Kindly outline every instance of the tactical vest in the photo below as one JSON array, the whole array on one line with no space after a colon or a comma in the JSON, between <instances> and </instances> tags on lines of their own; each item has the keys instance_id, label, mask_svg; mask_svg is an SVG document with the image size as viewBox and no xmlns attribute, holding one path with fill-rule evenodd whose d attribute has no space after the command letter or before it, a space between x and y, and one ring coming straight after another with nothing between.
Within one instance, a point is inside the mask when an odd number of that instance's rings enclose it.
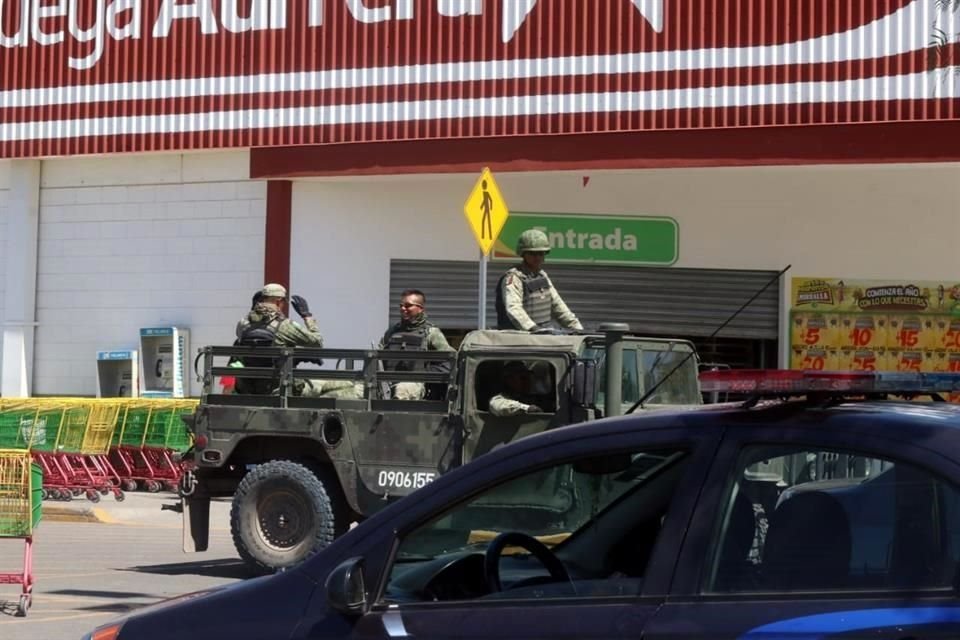
<instances>
[{"instance_id":1,"label":"tactical vest","mask_svg":"<svg viewBox=\"0 0 960 640\"><path fill-rule=\"evenodd\" d=\"M552 301L550 293L550 283L545 273L532 277L528 277L518 270L516 273L523 283L523 307L530 319L539 326L548 324L552 317ZM506 278L511 272L507 271L498 281L496 292L497 329L517 329L507 312L503 295L503 284Z\"/></svg>"},{"instance_id":2,"label":"tactical vest","mask_svg":"<svg viewBox=\"0 0 960 640\"><path fill-rule=\"evenodd\" d=\"M258 347L270 347L275 345L277 334L283 318L275 318L269 322L251 323L242 331L235 343L237 346ZM274 380L253 379L238 377L236 387L237 393L250 394L270 394L277 385ZM239 359L244 367L274 367L274 358L267 357L245 357Z\"/></svg>"},{"instance_id":3,"label":"tactical vest","mask_svg":"<svg viewBox=\"0 0 960 640\"><path fill-rule=\"evenodd\" d=\"M425 321L422 325L408 330L398 330L391 334L384 345L385 350L426 350L428 334L433 325ZM414 361L384 360L384 369L398 371L414 371L418 367L423 368L426 363Z\"/></svg>"}]
</instances>

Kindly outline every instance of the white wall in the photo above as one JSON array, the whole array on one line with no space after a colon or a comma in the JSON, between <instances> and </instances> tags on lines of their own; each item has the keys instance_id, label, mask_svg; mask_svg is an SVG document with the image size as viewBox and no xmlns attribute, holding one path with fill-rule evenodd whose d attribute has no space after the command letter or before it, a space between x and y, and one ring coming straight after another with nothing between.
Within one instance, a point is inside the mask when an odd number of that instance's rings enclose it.
<instances>
[{"instance_id":1,"label":"white wall","mask_svg":"<svg viewBox=\"0 0 960 640\"><path fill-rule=\"evenodd\" d=\"M248 308L251 295L262 285L264 255L265 183L248 181L248 153L230 153L125 156L50 160L43 163L42 176L34 395L95 394L95 351L136 347L141 326L181 326L191 330L190 379L194 396L200 391L191 367L196 346L232 343L235 323Z\"/></svg>"},{"instance_id":2,"label":"white wall","mask_svg":"<svg viewBox=\"0 0 960 640\"><path fill-rule=\"evenodd\" d=\"M462 212L463 201L473 185L474 176L451 176L441 178L411 177L335 182L295 182L293 192L291 259L291 292L306 296L318 320L327 346L358 348L368 347L383 335L388 317L389 293L389 266L391 258L469 259L479 255Z\"/></svg>"},{"instance_id":3,"label":"white wall","mask_svg":"<svg viewBox=\"0 0 960 640\"><path fill-rule=\"evenodd\" d=\"M7 207L9 188L9 177L10 161L4 160L0 160L0 250L6 251L5 246L7 235L6 231L7 217ZM5 321L5 279L6 261L0 258L0 335L2 335L2 326ZM0 363L2 363L3 353L3 340L0 338Z\"/></svg>"},{"instance_id":4,"label":"white wall","mask_svg":"<svg viewBox=\"0 0 960 640\"><path fill-rule=\"evenodd\" d=\"M777 270L792 262L788 276L832 276L852 278L960 279L960 264L956 257L956 238L960 236L960 164L686 169L626 171L498 174L496 179L511 210L566 213L673 216L680 225L680 258L675 266ZM477 251L461 209L478 175L371 178L296 182L294 190L291 286L318 308L326 300L330 313L318 315L329 346L363 347L382 333L388 316L389 258L476 259ZM583 175L591 176L584 188Z\"/></svg>"}]
</instances>

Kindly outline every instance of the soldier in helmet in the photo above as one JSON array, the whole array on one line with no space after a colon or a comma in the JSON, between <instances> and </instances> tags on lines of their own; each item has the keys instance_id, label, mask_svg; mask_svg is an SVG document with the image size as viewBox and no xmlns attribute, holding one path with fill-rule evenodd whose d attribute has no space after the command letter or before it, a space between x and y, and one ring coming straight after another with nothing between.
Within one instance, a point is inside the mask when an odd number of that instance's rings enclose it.
<instances>
[{"instance_id":1,"label":"soldier in helmet","mask_svg":"<svg viewBox=\"0 0 960 640\"><path fill-rule=\"evenodd\" d=\"M254 300L255 304L251 310L238 324L236 329L237 339L236 344L244 346L300 346L323 347L323 339L316 322L309 309L307 301L299 296L292 296L291 304L304 321L304 326L286 317L282 308L286 304L287 290L282 285L271 283L264 286L259 293L259 300ZM236 384L236 392L241 393L269 394L274 386L273 381L246 379L240 377ZM268 359L264 362L251 362L248 357L243 364L247 366L272 366L272 362Z\"/></svg>"},{"instance_id":2,"label":"soldier in helmet","mask_svg":"<svg viewBox=\"0 0 960 640\"><path fill-rule=\"evenodd\" d=\"M427 319L425 293L416 289L407 289L401 293L400 305L400 321L392 326L386 331L377 348L381 350L417 350L454 351L441 331ZM424 384L415 382L403 382L395 384L394 397L398 399L422 399L426 391ZM411 371L416 368L416 361L384 361L385 367L390 370ZM438 364L431 367L430 363L422 363L428 368L437 368Z\"/></svg>"},{"instance_id":3,"label":"soldier in helmet","mask_svg":"<svg viewBox=\"0 0 960 640\"><path fill-rule=\"evenodd\" d=\"M579 330L584 329L577 317L566 305L554 287L546 272L542 270L545 256L550 250L549 240L544 232L538 229L528 229L521 234L517 244L517 255L523 259L521 264L507 271L497 284L496 295L497 329L517 329L531 332L548 328L554 320L565 328Z\"/></svg>"}]
</instances>

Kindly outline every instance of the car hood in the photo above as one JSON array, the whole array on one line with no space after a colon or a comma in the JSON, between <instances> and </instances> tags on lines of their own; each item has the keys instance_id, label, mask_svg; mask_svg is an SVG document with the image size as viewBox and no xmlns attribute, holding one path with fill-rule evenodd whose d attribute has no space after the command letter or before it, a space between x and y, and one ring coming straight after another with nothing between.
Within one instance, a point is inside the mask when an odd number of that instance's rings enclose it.
<instances>
[{"instance_id":1,"label":"car hood","mask_svg":"<svg viewBox=\"0 0 960 640\"><path fill-rule=\"evenodd\" d=\"M251 579L240 583L182 595L135 611L123 621L120 639L155 640L174 638L181 640L196 640L223 637L239 640L267 637L288 638L299 622L317 584L301 571L294 570L272 576Z\"/></svg>"}]
</instances>

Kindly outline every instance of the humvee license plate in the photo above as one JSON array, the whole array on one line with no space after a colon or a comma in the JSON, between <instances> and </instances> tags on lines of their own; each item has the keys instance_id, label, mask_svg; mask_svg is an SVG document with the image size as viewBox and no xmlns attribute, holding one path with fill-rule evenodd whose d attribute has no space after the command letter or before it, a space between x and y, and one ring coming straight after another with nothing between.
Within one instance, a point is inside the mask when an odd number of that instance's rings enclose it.
<instances>
[{"instance_id":1,"label":"humvee license plate","mask_svg":"<svg viewBox=\"0 0 960 640\"><path fill-rule=\"evenodd\" d=\"M400 470L380 470L377 475L377 484L378 488L416 489L424 486L436 478L437 473L431 472L415 472Z\"/></svg>"}]
</instances>

